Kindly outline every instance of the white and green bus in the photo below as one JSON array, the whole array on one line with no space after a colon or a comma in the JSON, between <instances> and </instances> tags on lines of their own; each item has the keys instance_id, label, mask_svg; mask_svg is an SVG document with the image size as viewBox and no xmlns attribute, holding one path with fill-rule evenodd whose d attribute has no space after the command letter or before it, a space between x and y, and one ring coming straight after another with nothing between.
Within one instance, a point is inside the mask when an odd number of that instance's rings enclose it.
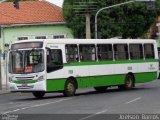
<instances>
[{"instance_id":1,"label":"white and green bus","mask_svg":"<svg viewBox=\"0 0 160 120\"><path fill-rule=\"evenodd\" d=\"M8 56L8 81L9 89L14 92L32 92L34 96L38 98L42 98L47 92L62 92L66 96L71 96L75 95L76 89L83 88L94 87L98 91L105 91L107 87L116 86L120 89L130 89L134 87L136 83L143 83L155 80L157 79L159 72L158 54L156 42L154 40L128 39L45 39L43 40L30 40L18 41L12 44L11 44Z\"/></svg>"}]
</instances>

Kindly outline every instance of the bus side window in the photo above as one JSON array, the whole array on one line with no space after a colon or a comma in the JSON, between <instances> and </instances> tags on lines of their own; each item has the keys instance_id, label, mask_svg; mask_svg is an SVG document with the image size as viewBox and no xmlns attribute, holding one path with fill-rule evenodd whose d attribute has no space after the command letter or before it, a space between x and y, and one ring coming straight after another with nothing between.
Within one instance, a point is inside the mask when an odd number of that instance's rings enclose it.
<instances>
[{"instance_id":1,"label":"bus side window","mask_svg":"<svg viewBox=\"0 0 160 120\"><path fill-rule=\"evenodd\" d=\"M154 47L153 44L144 44L144 50L145 58L148 59L154 59L155 57L154 51Z\"/></svg>"},{"instance_id":2,"label":"bus side window","mask_svg":"<svg viewBox=\"0 0 160 120\"><path fill-rule=\"evenodd\" d=\"M139 59L143 59L143 49L142 44L130 44L129 47L130 55L130 59L133 60Z\"/></svg>"},{"instance_id":3,"label":"bus side window","mask_svg":"<svg viewBox=\"0 0 160 120\"><path fill-rule=\"evenodd\" d=\"M59 49L50 49L52 50L48 50L47 53L47 72L51 72L56 70L64 68L63 67L63 66L62 51Z\"/></svg>"},{"instance_id":4,"label":"bus side window","mask_svg":"<svg viewBox=\"0 0 160 120\"><path fill-rule=\"evenodd\" d=\"M114 44L114 52L115 60L128 60L129 59L128 50L128 45L126 44Z\"/></svg>"},{"instance_id":5,"label":"bus side window","mask_svg":"<svg viewBox=\"0 0 160 120\"><path fill-rule=\"evenodd\" d=\"M88 61L96 61L96 52L95 45L93 44L80 44L79 47L80 56L80 60L83 62Z\"/></svg>"},{"instance_id":6,"label":"bus side window","mask_svg":"<svg viewBox=\"0 0 160 120\"><path fill-rule=\"evenodd\" d=\"M66 57L66 61L69 62L78 62L79 61L78 54L78 48L76 44L74 45L75 44L71 45L69 44L65 46Z\"/></svg>"},{"instance_id":7,"label":"bus side window","mask_svg":"<svg viewBox=\"0 0 160 120\"><path fill-rule=\"evenodd\" d=\"M98 60L101 61L109 60L113 60L113 56L112 45L110 44L98 44L97 46L98 54L97 52L98 56Z\"/></svg>"}]
</instances>

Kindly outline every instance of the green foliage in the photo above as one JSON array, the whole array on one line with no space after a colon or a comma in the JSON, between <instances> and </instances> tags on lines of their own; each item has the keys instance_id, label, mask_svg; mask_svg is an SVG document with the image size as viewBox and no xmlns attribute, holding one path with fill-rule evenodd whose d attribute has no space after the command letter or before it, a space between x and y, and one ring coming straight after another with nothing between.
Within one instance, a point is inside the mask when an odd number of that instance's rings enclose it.
<instances>
[{"instance_id":1,"label":"green foliage","mask_svg":"<svg viewBox=\"0 0 160 120\"><path fill-rule=\"evenodd\" d=\"M160 0L156 0L156 9L151 11L147 10L147 7L145 2L141 2L129 3L129 4L101 11L99 15L98 16L98 31L101 35L101 38L109 38L117 36L121 36L124 38L135 38L143 36L148 30L150 28L151 24L155 23L158 15L160 15ZM64 0L63 9L64 17L67 23L68 27L70 27L72 30L75 37L76 38L85 38L85 16L83 15L78 15L75 11L75 7L74 9L75 4L74 0ZM96 11L91 13L91 24L92 38L94 38L94 19L96 12L97 11L101 8L112 5L128 1L129 0L91 0L97 2L97 9Z\"/></svg>"},{"instance_id":2,"label":"green foliage","mask_svg":"<svg viewBox=\"0 0 160 120\"><path fill-rule=\"evenodd\" d=\"M74 0L64 0L63 9L63 14L65 19L67 23L67 26L72 29L74 36L78 38L83 38L84 35L85 37L85 17L83 16L77 16L79 15L75 13L74 6Z\"/></svg>"}]
</instances>

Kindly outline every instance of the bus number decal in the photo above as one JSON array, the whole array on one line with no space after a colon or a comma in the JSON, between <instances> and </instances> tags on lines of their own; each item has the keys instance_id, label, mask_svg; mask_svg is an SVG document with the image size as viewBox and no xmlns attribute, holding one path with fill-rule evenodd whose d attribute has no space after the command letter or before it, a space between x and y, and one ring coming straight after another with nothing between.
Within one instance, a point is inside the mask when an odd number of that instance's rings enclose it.
<instances>
[{"instance_id":1,"label":"bus number decal","mask_svg":"<svg viewBox=\"0 0 160 120\"><path fill-rule=\"evenodd\" d=\"M73 70L69 70L68 72L69 74L73 74Z\"/></svg>"}]
</instances>

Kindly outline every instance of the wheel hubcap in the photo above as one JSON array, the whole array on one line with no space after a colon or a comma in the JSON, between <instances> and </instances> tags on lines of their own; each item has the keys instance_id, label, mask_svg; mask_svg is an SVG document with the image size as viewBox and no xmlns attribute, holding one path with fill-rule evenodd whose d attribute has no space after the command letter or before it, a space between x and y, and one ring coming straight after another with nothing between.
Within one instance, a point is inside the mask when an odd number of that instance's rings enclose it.
<instances>
[{"instance_id":1,"label":"wheel hubcap","mask_svg":"<svg viewBox=\"0 0 160 120\"><path fill-rule=\"evenodd\" d=\"M69 93L73 93L74 89L74 85L71 83L69 83L67 87L67 89Z\"/></svg>"},{"instance_id":2,"label":"wheel hubcap","mask_svg":"<svg viewBox=\"0 0 160 120\"><path fill-rule=\"evenodd\" d=\"M132 80L130 79L128 79L126 85L127 83L127 87L131 87L132 85Z\"/></svg>"}]
</instances>

